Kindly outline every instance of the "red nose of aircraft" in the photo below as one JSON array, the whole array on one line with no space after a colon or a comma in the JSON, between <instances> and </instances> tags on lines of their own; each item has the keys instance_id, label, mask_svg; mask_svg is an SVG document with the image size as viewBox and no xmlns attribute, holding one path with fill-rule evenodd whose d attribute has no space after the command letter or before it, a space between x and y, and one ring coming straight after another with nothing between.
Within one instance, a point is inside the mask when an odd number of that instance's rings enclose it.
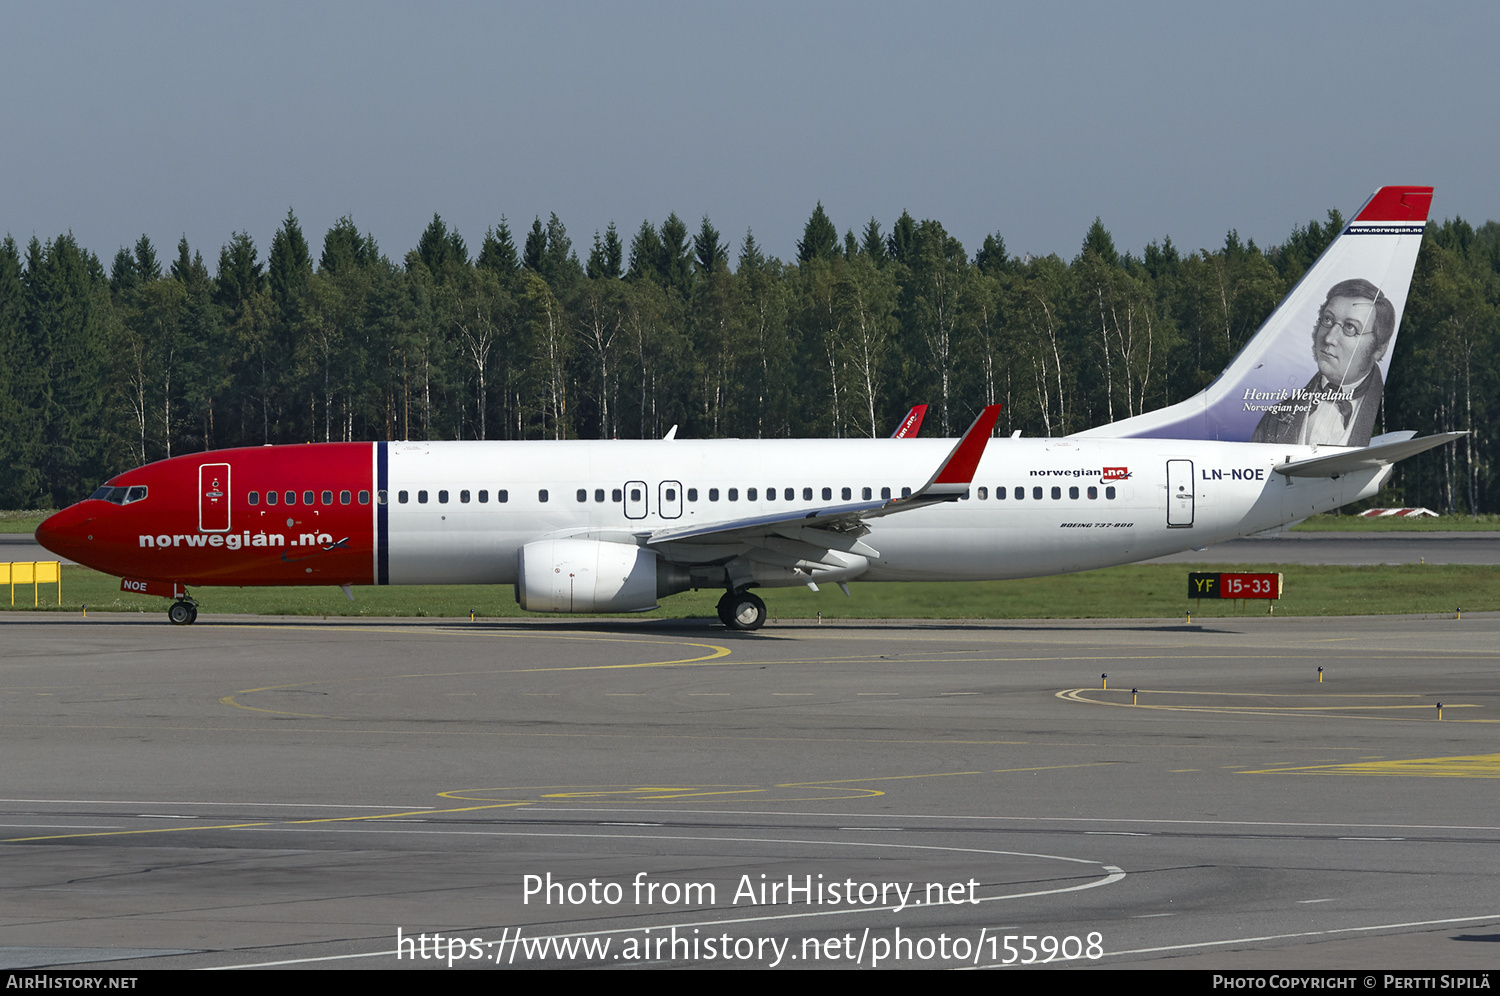
<instances>
[{"instance_id":1,"label":"red nose of aircraft","mask_svg":"<svg viewBox=\"0 0 1500 996\"><path fill-rule=\"evenodd\" d=\"M63 559L86 564L92 559L88 554L94 546L93 524L95 515L85 507L89 502L81 502L58 512L46 519L36 530L35 537L40 545Z\"/></svg>"}]
</instances>

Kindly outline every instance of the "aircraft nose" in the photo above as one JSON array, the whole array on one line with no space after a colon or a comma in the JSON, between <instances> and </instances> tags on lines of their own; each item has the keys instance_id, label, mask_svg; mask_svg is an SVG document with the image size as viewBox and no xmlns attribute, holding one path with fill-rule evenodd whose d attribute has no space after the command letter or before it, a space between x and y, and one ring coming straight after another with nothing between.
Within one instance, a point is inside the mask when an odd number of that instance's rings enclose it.
<instances>
[{"instance_id":1,"label":"aircraft nose","mask_svg":"<svg viewBox=\"0 0 1500 996\"><path fill-rule=\"evenodd\" d=\"M78 562L85 562L92 538L90 528L94 520L92 514L75 505L54 514L42 522L35 532L35 539L43 547L62 558Z\"/></svg>"}]
</instances>

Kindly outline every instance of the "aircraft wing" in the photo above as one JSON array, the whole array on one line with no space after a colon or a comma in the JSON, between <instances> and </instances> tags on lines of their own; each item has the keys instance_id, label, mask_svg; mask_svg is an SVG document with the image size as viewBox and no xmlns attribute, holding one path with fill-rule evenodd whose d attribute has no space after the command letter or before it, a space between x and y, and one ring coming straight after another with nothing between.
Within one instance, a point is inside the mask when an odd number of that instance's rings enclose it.
<instances>
[{"instance_id":1,"label":"aircraft wing","mask_svg":"<svg viewBox=\"0 0 1500 996\"><path fill-rule=\"evenodd\" d=\"M1342 450L1327 456L1319 456L1282 463L1274 467L1274 471L1289 477L1336 477L1363 470L1377 469L1465 436L1466 432L1459 431L1438 434L1421 438L1400 440L1356 449Z\"/></svg>"},{"instance_id":2,"label":"aircraft wing","mask_svg":"<svg viewBox=\"0 0 1500 996\"><path fill-rule=\"evenodd\" d=\"M857 531L866 520L960 498L968 489L997 420L1001 405L986 407L956 444L925 485L907 497L805 508L698 525L672 527L651 531L646 540L648 547L666 543L709 538L721 542L750 542L773 533L780 527L814 527L837 532Z\"/></svg>"}]
</instances>

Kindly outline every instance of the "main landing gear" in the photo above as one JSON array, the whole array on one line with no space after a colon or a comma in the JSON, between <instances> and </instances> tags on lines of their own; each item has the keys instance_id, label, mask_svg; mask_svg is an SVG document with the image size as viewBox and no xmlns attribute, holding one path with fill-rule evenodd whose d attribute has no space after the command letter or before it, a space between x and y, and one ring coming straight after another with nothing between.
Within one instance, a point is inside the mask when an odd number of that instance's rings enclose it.
<instances>
[{"instance_id":1,"label":"main landing gear","mask_svg":"<svg viewBox=\"0 0 1500 996\"><path fill-rule=\"evenodd\" d=\"M167 613L170 622L175 625L190 625L195 622L198 614L198 604L190 598L185 597L173 603L169 608Z\"/></svg>"},{"instance_id":2,"label":"main landing gear","mask_svg":"<svg viewBox=\"0 0 1500 996\"><path fill-rule=\"evenodd\" d=\"M720 600L717 609L719 619L731 630L750 631L758 629L765 623L767 612L765 604L759 597L747 590L726 593Z\"/></svg>"}]
</instances>

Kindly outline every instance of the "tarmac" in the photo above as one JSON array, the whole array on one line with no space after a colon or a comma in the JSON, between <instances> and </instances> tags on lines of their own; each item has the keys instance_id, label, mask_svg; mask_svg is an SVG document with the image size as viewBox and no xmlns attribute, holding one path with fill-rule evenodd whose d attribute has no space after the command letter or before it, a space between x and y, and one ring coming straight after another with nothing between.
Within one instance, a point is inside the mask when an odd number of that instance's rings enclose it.
<instances>
[{"instance_id":1,"label":"tarmac","mask_svg":"<svg viewBox=\"0 0 1500 996\"><path fill-rule=\"evenodd\" d=\"M699 621L315 621L204 615L190 628L151 618L16 613L0 624L0 736L5 758L0 817L6 903L0 909L0 966L11 969L609 967L967 967L1031 963L1074 968L1493 968L1500 950L1500 819L1493 801L1500 772L1500 614L1400 617L957 623L779 624L745 635Z\"/></svg>"}]
</instances>

